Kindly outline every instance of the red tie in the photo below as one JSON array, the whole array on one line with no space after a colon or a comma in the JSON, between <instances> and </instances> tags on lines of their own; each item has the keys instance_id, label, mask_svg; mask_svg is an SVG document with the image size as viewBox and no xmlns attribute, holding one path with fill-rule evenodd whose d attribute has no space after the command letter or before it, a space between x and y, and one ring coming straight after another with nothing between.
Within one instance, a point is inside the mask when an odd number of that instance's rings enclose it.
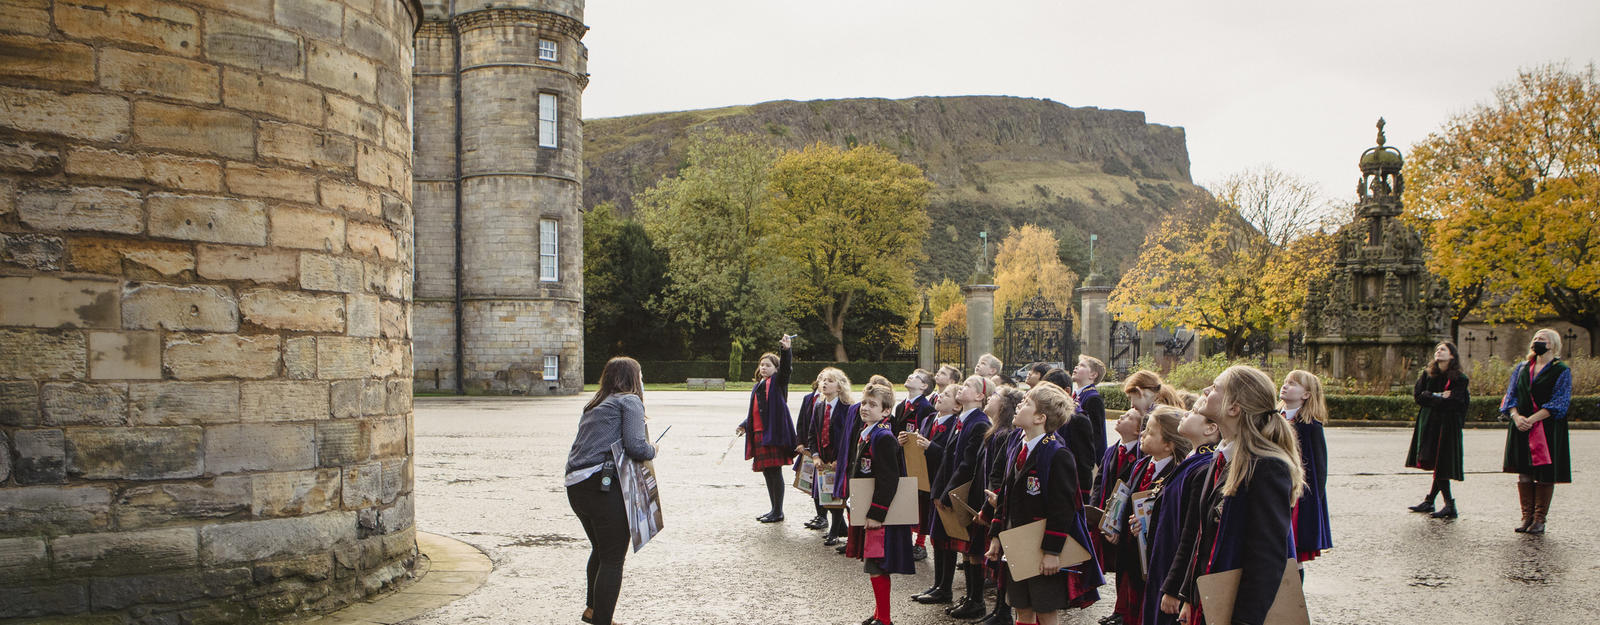
<instances>
[{"instance_id":1,"label":"red tie","mask_svg":"<svg viewBox=\"0 0 1600 625\"><path fill-rule=\"evenodd\" d=\"M1016 467L1019 471L1023 467L1028 455L1028 448L1025 443L1020 449L1016 461Z\"/></svg>"},{"instance_id":2,"label":"red tie","mask_svg":"<svg viewBox=\"0 0 1600 625\"><path fill-rule=\"evenodd\" d=\"M1138 490L1144 490L1149 488L1155 469L1155 464L1152 462L1148 464L1143 476L1141 478Z\"/></svg>"},{"instance_id":3,"label":"red tie","mask_svg":"<svg viewBox=\"0 0 1600 625\"><path fill-rule=\"evenodd\" d=\"M827 448L831 442L829 420L831 412L831 403L825 403L822 418L822 429L820 437L820 444L822 448Z\"/></svg>"},{"instance_id":4,"label":"red tie","mask_svg":"<svg viewBox=\"0 0 1600 625\"><path fill-rule=\"evenodd\" d=\"M1120 446L1118 453L1118 467L1125 466L1132 458L1132 454L1131 449L1125 446Z\"/></svg>"}]
</instances>

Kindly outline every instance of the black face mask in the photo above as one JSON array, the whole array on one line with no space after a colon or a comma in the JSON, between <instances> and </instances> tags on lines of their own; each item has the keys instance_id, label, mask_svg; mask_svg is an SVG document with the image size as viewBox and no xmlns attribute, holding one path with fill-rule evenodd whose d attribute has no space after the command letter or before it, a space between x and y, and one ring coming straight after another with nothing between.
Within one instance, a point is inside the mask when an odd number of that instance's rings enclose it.
<instances>
[{"instance_id":1,"label":"black face mask","mask_svg":"<svg viewBox=\"0 0 1600 625\"><path fill-rule=\"evenodd\" d=\"M1532 342L1531 349L1536 356L1543 356L1548 350L1548 344L1542 341Z\"/></svg>"}]
</instances>

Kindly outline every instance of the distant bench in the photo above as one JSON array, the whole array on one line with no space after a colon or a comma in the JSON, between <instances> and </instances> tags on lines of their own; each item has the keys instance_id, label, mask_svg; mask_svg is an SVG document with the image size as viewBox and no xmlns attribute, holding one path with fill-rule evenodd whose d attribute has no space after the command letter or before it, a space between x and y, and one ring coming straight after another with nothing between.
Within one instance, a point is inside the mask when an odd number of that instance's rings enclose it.
<instances>
[{"instance_id":1,"label":"distant bench","mask_svg":"<svg viewBox=\"0 0 1600 625\"><path fill-rule=\"evenodd\" d=\"M686 385L688 390L725 390L726 382L724 378L687 378Z\"/></svg>"}]
</instances>

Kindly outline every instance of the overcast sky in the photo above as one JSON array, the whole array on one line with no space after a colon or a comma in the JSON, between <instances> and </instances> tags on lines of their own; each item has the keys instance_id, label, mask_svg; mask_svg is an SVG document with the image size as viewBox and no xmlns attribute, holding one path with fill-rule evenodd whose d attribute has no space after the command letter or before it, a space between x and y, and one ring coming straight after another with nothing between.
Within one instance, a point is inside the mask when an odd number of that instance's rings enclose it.
<instances>
[{"instance_id":1,"label":"overcast sky","mask_svg":"<svg viewBox=\"0 0 1600 625\"><path fill-rule=\"evenodd\" d=\"M589 0L585 15L592 79L582 102L586 118L746 104L782 99L991 95L1047 98L1069 105L1144 111L1149 122L1185 127L1195 182L1206 184L1243 168L1268 163L1318 182L1325 194L1352 199L1359 153L1374 143L1376 118L1387 117L1389 143L1406 149L1452 116L1489 99L1494 87L1513 78L1518 69L1563 60L1575 69L1600 59L1600 2L1593 0L1314 2L1177 1L921 0Z\"/></svg>"}]
</instances>

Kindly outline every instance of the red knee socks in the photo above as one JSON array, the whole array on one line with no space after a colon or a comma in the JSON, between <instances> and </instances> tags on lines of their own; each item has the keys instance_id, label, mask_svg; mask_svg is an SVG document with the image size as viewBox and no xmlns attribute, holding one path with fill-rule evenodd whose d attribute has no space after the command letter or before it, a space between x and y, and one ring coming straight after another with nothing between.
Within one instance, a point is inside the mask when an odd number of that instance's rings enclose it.
<instances>
[{"instance_id":1,"label":"red knee socks","mask_svg":"<svg viewBox=\"0 0 1600 625\"><path fill-rule=\"evenodd\" d=\"M883 623L887 624L891 623L889 611L890 578L886 575L871 576L870 578L875 600L875 609L874 616Z\"/></svg>"}]
</instances>

